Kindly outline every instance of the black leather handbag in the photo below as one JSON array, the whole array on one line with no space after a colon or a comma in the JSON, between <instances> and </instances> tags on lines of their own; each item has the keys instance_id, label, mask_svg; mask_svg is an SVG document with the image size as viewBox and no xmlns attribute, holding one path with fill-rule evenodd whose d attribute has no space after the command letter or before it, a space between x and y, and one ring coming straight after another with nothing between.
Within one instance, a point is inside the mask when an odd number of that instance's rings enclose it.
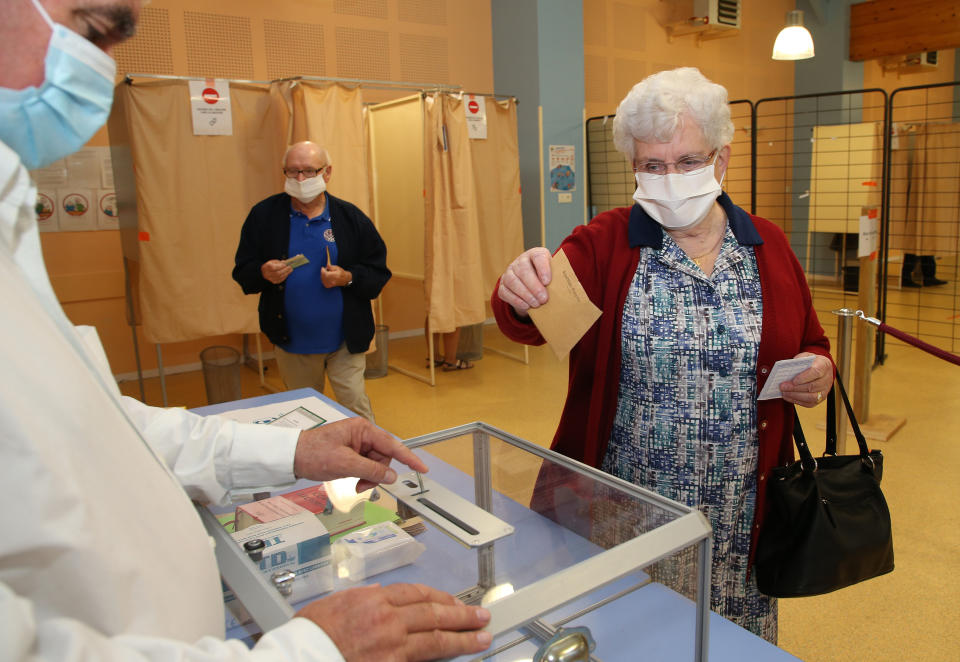
<instances>
[{"instance_id":1,"label":"black leather handbag","mask_svg":"<svg viewBox=\"0 0 960 662\"><path fill-rule=\"evenodd\" d=\"M800 459L792 464L772 470L767 488L770 507L758 543L755 561L755 570L758 587L762 593L775 597L798 597L824 594L890 572L894 567L890 512L880 487L884 460L879 450L869 451L839 376L828 396L826 450L823 457L814 458L807 445L799 422L795 416L794 439ZM836 431L835 400L838 389L842 397L859 447L859 455L836 456Z\"/></svg>"}]
</instances>

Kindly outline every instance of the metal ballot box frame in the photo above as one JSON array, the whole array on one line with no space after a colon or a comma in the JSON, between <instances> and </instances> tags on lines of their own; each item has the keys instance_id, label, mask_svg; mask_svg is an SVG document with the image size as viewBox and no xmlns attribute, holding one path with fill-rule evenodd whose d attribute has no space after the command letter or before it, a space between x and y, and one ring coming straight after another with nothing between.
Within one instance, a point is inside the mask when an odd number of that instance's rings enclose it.
<instances>
[{"instance_id":1,"label":"metal ballot box frame","mask_svg":"<svg viewBox=\"0 0 960 662\"><path fill-rule=\"evenodd\" d=\"M427 522L427 531L417 537L428 549L414 564L369 578L366 583L420 582L455 594L466 603L483 604L492 612L487 629L495 636L491 649L477 659L516 659L516 653L540 646L592 612L637 591L662 592L680 600L659 581L668 576L695 602L695 622L689 632L694 660L707 660L712 532L702 513L478 421L404 441L431 467L422 477L395 463L400 479L383 489ZM200 509L206 526L216 540L217 558L223 578L262 629L274 628L292 617L293 609L254 567L209 511ZM595 660L603 658L603 639L596 640L597 648ZM637 637L642 638L644 622L635 623ZM561 614L563 607L577 611ZM339 584L335 590L356 584Z\"/></svg>"}]
</instances>

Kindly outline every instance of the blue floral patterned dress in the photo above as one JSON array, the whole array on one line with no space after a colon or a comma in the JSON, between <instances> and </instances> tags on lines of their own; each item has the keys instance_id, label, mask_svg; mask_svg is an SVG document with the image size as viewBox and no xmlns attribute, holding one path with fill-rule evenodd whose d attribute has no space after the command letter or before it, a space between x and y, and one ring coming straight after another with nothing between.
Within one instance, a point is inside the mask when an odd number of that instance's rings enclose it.
<instances>
[{"instance_id":1,"label":"blue floral patterned dress","mask_svg":"<svg viewBox=\"0 0 960 662\"><path fill-rule=\"evenodd\" d=\"M748 558L755 507L758 446L756 403L756 367L762 320L761 288L753 248L739 245L728 226L712 275L707 277L665 233L662 248L644 250L624 305L622 321L622 360L617 411L610 441L602 466L604 471L701 510L709 520L714 533L711 609L775 644L777 636L777 601L759 593L754 579L747 580ZM654 578L693 598L695 583L683 559L673 559L648 570Z\"/></svg>"}]
</instances>

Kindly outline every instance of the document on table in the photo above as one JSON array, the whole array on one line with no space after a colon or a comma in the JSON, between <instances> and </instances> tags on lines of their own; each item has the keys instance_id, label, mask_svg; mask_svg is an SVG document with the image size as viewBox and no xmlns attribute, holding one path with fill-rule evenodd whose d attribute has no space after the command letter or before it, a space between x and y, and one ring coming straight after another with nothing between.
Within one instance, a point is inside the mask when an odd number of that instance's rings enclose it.
<instances>
[{"instance_id":1,"label":"document on table","mask_svg":"<svg viewBox=\"0 0 960 662\"><path fill-rule=\"evenodd\" d=\"M572 268L564 252L560 250L551 259L551 282L547 286L548 300L546 304L529 310L529 315L546 341L559 359L563 359L600 316L601 311L591 302Z\"/></svg>"},{"instance_id":2,"label":"document on table","mask_svg":"<svg viewBox=\"0 0 960 662\"><path fill-rule=\"evenodd\" d=\"M766 382L758 397L758 400L774 399L782 397L779 385L784 382L789 381L794 377L812 366L814 361L815 356L809 356L777 361L774 365Z\"/></svg>"},{"instance_id":3,"label":"document on table","mask_svg":"<svg viewBox=\"0 0 960 662\"><path fill-rule=\"evenodd\" d=\"M222 416L238 422L249 423L270 424L282 419L278 424L304 429L308 429L317 425L317 419L327 422L345 419L346 415L318 398L312 396L304 398L255 407L234 410L223 412Z\"/></svg>"}]
</instances>

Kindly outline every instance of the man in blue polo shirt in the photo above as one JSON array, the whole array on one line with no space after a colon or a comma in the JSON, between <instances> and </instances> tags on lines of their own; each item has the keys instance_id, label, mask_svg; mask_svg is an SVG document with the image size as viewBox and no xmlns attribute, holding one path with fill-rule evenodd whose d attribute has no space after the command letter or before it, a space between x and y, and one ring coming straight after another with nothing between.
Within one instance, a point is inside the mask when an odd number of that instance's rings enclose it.
<instances>
[{"instance_id":1,"label":"man in blue polo shirt","mask_svg":"<svg viewBox=\"0 0 960 662\"><path fill-rule=\"evenodd\" d=\"M284 157L285 192L271 196L253 206L243 226L232 275L246 294L260 293L259 313L261 329L274 344L280 374L288 389L312 387L322 392L326 375L330 380L337 401L371 421L375 420L364 385L365 356L375 331L370 301L378 295L392 274L386 266L386 246L369 218L355 206L326 192L333 168L327 151L309 141L292 144Z\"/></svg>"}]
</instances>

